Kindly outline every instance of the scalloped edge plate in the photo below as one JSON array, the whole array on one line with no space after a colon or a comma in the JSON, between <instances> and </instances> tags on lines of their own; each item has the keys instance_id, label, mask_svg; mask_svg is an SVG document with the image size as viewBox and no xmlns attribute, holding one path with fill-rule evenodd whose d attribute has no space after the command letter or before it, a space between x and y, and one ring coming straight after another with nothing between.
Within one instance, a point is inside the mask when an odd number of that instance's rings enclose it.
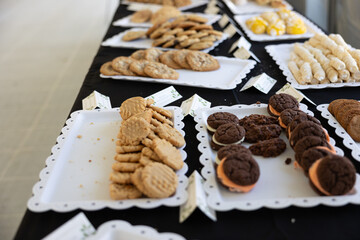
<instances>
[{"instance_id":1,"label":"scalloped edge plate","mask_svg":"<svg viewBox=\"0 0 360 240\"><path fill-rule=\"evenodd\" d=\"M88 237L89 240L104 239L113 240L111 239L124 240L132 239L145 240L155 239L162 240L185 240L185 238L178 234L168 232L160 233L152 227L143 225L132 225L128 222L123 220L113 220L104 223L100 225L95 235Z\"/></svg>"},{"instance_id":2,"label":"scalloped edge plate","mask_svg":"<svg viewBox=\"0 0 360 240\"><path fill-rule=\"evenodd\" d=\"M247 115L247 113L256 114L254 113L266 114L267 104L253 104L251 105L219 106L208 109L201 109L197 110L195 119L196 125L195 127L198 132L197 138L200 142L198 148L201 153L200 162L203 166L201 173L205 180L204 187L207 194L207 201L210 207L218 211L227 211L235 209L242 210L255 210L264 207L279 209L285 208L289 206L312 207L322 204L330 206L342 206L349 203L360 204L360 178L357 173L356 190L356 194L344 196L333 196L327 197L320 196L314 192L308 183L308 179L304 175L302 171L284 163L287 157L294 159L294 152L289 146L287 140L287 150L279 156L275 158L265 158L257 156L253 156L257 161L261 170L261 174L258 182L254 189L248 193L233 193L224 188L217 180L215 172L214 161L215 152L211 150L208 131L207 133L206 120L209 115L215 112L221 111L225 111L233 113L240 117ZM300 104L300 108L310 115L314 115L304 104ZM343 155L343 151L339 148L335 147L338 155ZM335 146L335 141L331 137L330 142ZM275 190L272 186L284 186ZM275 192L281 197L272 196ZM285 140L284 132L281 137ZM277 171L274 176L274 171ZM295 191L292 190L296 187Z\"/></svg>"},{"instance_id":3,"label":"scalloped edge plate","mask_svg":"<svg viewBox=\"0 0 360 240\"><path fill-rule=\"evenodd\" d=\"M317 89L330 88L351 87L355 87L360 86L360 82L346 83L338 83L322 84L306 85L302 85L298 84L288 67L288 62L290 58L290 53L292 50L294 43L290 44L269 45L265 47L266 50L276 63L282 71L287 80L294 88L299 89Z\"/></svg>"},{"instance_id":4,"label":"scalloped edge plate","mask_svg":"<svg viewBox=\"0 0 360 240\"><path fill-rule=\"evenodd\" d=\"M110 78L118 80L129 80L149 82L166 83L173 85L193 86L198 87L215 89L222 90L235 89L236 85L241 83L243 78L255 67L257 61L249 60L244 60L235 58L219 57L213 57L219 61L220 67L218 70L205 72L200 72L182 69L176 70L179 74L179 79L175 80L163 79L157 79L145 77L133 76L124 76L120 75L116 76L107 76L100 74L100 78Z\"/></svg>"},{"instance_id":5,"label":"scalloped edge plate","mask_svg":"<svg viewBox=\"0 0 360 240\"><path fill-rule=\"evenodd\" d=\"M247 26L246 24L246 20L254 16L259 16L259 14L255 14L239 15L234 16L235 21L240 25L247 35L251 40L260 42L267 41L274 41L287 40L300 39L309 38L313 37L315 33L322 33L324 32L309 20L300 14L296 12L295 12L304 22L307 28L307 32L303 34L285 34L278 36L273 36L266 34L256 34L251 31Z\"/></svg>"},{"instance_id":6,"label":"scalloped edge plate","mask_svg":"<svg viewBox=\"0 0 360 240\"><path fill-rule=\"evenodd\" d=\"M143 9L151 7L149 8L158 8L160 9L164 5L146 3L136 2L131 2L127 0L123 0L122 2L121 0L121 4L128 5L128 8L126 9L130 10L134 9L133 5L137 7L134 8L138 9L140 8ZM201 6L206 4L209 2L206 0L191 0L192 2L191 4L181 7L178 8L178 10L183 11Z\"/></svg>"},{"instance_id":7,"label":"scalloped edge plate","mask_svg":"<svg viewBox=\"0 0 360 240\"><path fill-rule=\"evenodd\" d=\"M278 8L274 8L270 6L266 5L260 5L256 3L250 1L245 4L237 6L230 0L223 0L223 1L228 7L233 14L243 14L260 13L270 11L274 11L278 10ZM283 1L288 9L292 10L293 8L287 1Z\"/></svg>"},{"instance_id":8,"label":"scalloped edge plate","mask_svg":"<svg viewBox=\"0 0 360 240\"><path fill-rule=\"evenodd\" d=\"M343 144L352 151L351 153L353 158L358 161L360 162L360 143L355 142L346 131L328 110L328 105L330 104L322 104L317 106L317 110L320 111L322 117L328 120L328 124L334 128L335 128L335 132L339 137L343 139Z\"/></svg>"},{"instance_id":9,"label":"scalloped edge plate","mask_svg":"<svg viewBox=\"0 0 360 240\"><path fill-rule=\"evenodd\" d=\"M132 14L117 20L112 23L113 26L126 27L134 27L145 28L149 28L153 25L149 22L141 23L134 23L130 21ZM212 14L196 13L186 12L186 14L195 14L199 16L204 17L208 19L208 22L205 24L211 25L216 22L221 18L221 15Z\"/></svg>"},{"instance_id":10,"label":"scalloped edge plate","mask_svg":"<svg viewBox=\"0 0 360 240\"><path fill-rule=\"evenodd\" d=\"M107 39L101 43L102 46L109 47L123 48L136 49L147 49L152 47L152 44L153 40L148 38L144 38L132 41L126 42L121 40L123 36L124 35L129 31L147 31L147 28L132 28L125 31L119 33ZM214 42L214 44L210 47L201 51L207 53L211 51L221 43L228 38L229 34L223 33L222 38ZM177 49L171 48L167 48L157 47L158 49L165 50L175 50Z\"/></svg>"},{"instance_id":11,"label":"scalloped edge plate","mask_svg":"<svg viewBox=\"0 0 360 240\"><path fill-rule=\"evenodd\" d=\"M146 198L116 201L111 199L108 193L109 177L115 153L115 141L121 121L118 107L110 110L102 110L98 109L89 111L81 110L73 112L63 128L60 135L57 139L57 144L52 147L52 154L46 160L46 167L39 173L40 179L33 187L33 195L28 201L27 205L30 210L36 212L40 212L51 210L58 212L68 212L76 209L91 210L98 210L106 207L114 209L124 209L132 207L147 208L154 208L162 205L169 206L178 206L184 203L188 197L186 189L188 179L185 174L189 168L185 162L183 168L176 172L179 179L179 184L175 195L164 199L156 199ZM180 107L164 107L174 112L174 126L178 130L185 136L185 132L181 129L184 127L182 111ZM180 151L184 161L187 156L183 146Z\"/></svg>"}]
</instances>

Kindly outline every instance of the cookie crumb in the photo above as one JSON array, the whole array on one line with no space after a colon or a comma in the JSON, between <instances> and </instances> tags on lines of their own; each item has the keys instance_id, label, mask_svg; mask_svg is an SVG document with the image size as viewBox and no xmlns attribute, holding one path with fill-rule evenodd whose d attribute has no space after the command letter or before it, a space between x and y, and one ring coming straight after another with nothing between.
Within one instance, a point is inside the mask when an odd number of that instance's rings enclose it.
<instances>
[{"instance_id":1,"label":"cookie crumb","mask_svg":"<svg viewBox=\"0 0 360 240\"><path fill-rule=\"evenodd\" d=\"M81 188L83 188L83 185L81 184L78 186Z\"/></svg>"},{"instance_id":2,"label":"cookie crumb","mask_svg":"<svg viewBox=\"0 0 360 240\"><path fill-rule=\"evenodd\" d=\"M92 122L90 122L90 125L94 125L94 123Z\"/></svg>"},{"instance_id":3,"label":"cookie crumb","mask_svg":"<svg viewBox=\"0 0 360 240\"><path fill-rule=\"evenodd\" d=\"M98 142L100 139L101 138L97 138Z\"/></svg>"},{"instance_id":4,"label":"cookie crumb","mask_svg":"<svg viewBox=\"0 0 360 240\"><path fill-rule=\"evenodd\" d=\"M82 135L77 135L77 138L80 139L82 138Z\"/></svg>"},{"instance_id":5,"label":"cookie crumb","mask_svg":"<svg viewBox=\"0 0 360 240\"><path fill-rule=\"evenodd\" d=\"M87 161L90 163L93 161L91 160Z\"/></svg>"},{"instance_id":6,"label":"cookie crumb","mask_svg":"<svg viewBox=\"0 0 360 240\"><path fill-rule=\"evenodd\" d=\"M292 162L292 159L291 158L287 158L285 161L285 164L288 165Z\"/></svg>"},{"instance_id":7,"label":"cookie crumb","mask_svg":"<svg viewBox=\"0 0 360 240\"><path fill-rule=\"evenodd\" d=\"M259 101L257 101L256 104L261 104L261 102Z\"/></svg>"},{"instance_id":8,"label":"cookie crumb","mask_svg":"<svg viewBox=\"0 0 360 240\"><path fill-rule=\"evenodd\" d=\"M113 137L111 141L114 142L114 141Z\"/></svg>"}]
</instances>

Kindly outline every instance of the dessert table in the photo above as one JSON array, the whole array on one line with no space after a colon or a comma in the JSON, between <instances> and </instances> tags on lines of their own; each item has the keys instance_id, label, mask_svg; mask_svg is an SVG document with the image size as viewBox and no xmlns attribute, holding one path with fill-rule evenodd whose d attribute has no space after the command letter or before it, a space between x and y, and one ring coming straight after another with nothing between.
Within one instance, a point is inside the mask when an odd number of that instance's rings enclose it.
<instances>
[{"instance_id":1,"label":"dessert table","mask_svg":"<svg viewBox=\"0 0 360 240\"><path fill-rule=\"evenodd\" d=\"M58 212L52 211L38 212L26 211L14 239L41 239L69 220L80 212L84 212L95 228L108 221L117 219L126 221L134 225L147 225L161 232L173 232L181 235L187 239L360 239L360 206L355 204L348 204L344 206L333 207L321 205L307 208L294 206L279 209L261 208L257 210L246 211L234 210L221 212L217 211L217 221L215 222L206 217L201 211L197 210L183 223L179 223L179 207L167 207L163 206L150 209L132 208L121 210L106 208L94 211L88 211L80 209L68 212ZM174 86L183 98L170 104L172 106L180 106L182 101L196 94L211 102L211 106L228 106L239 104L267 103L270 96L280 89L286 82L286 78L275 62L265 50L265 46L272 44L293 43L297 40L285 40L287 41L257 42L252 42L251 51L261 60L234 90L221 90L184 86ZM95 90L110 97L112 106L117 107L128 98L136 96L146 97L169 86L168 84L129 81L121 81L101 78L99 71L102 64L113 59L118 56L129 56L135 49L114 48L100 46L80 89L70 113L82 109L82 100ZM195 120L189 115L183 118L186 144L185 150L187 154L186 162L190 169L185 173L188 177L194 170L201 171L202 166L199 161L200 153L197 147L199 143L196 137ZM360 87L344 87L340 88L306 89L301 92L318 105L340 98L360 99ZM264 72L278 81L268 94L264 94L254 88L240 92L240 90L251 77L259 75ZM304 99L303 101L328 131L330 136L336 141L336 146L343 150L345 156L351 159L359 173L360 163L352 157L350 150L343 145L341 138L336 135L334 130L321 115L314 105ZM215 56L224 56L231 57L228 51L239 36L226 40L209 53ZM113 18L114 21L130 14L125 5L119 5ZM110 25L105 35L104 40L127 29ZM233 18L233 15L227 7L219 2L222 12ZM191 12L203 12L206 5L191 9ZM219 24L215 23L213 28L221 30Z\"/></svg>"}]
</instances>

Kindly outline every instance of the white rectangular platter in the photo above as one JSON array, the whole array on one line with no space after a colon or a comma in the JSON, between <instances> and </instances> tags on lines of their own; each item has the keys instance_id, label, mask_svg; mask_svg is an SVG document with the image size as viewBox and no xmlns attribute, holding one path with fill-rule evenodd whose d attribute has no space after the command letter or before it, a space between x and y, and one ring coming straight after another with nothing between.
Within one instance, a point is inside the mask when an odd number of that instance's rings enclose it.
<instances>
[{"instance_id":1,"label":"white rectangular platter","mask_svg":"<svg viewBox=\"0 0 360 240\"><path fill-rule=\"evenodd\" d=\"M264 158L260 156L253 156L259 165L260 169L260 177L254 188L249 193L237 193L231 192L220 184L216 178L214 163L216 154L210 147L210 137L207 131L206 122L209 115L216 112L223 111L232 113L241 118L253 114L261 114L268 115L266 108L268 104L254 104L252 105L235 105L230 107L224 106L220 106L209 109L200 109L196 111L196 128L198 132L197 138L200 142L198 148L201 153L200 160L203 166L201 172L203 177L206 179L204 185L205 190L208 195L207 201L210 207L219 211L226 211L234 209L245 210L255 210L262 207L275 208L284 208L290 206L312 207L321 204L332 206L341 206L350 203L355 203L360 204L360 178L357 174L356 190L356 194L344 196L332 196L330 197L320 196L312 190L308 179L300 169L296 169L292 164L285 164L286 158L291 158L293 163L294 159L294 152L289 145L284 132L280 136L287 144L287 150L276 158ZM313 116L312 112L308 111L306 105L300 104L300 109ZM343 155L343 151L336 147L337 154ZM335 141L330 139L331 144L335 146ZM249 143L243 143L244 146L248 147Z\"/></svg>"},{"instance_id":2,"label":"white rectangular platter","mask_svg":"<svg viewBox=\"0 0 360 240\"><path fill-rule=\"evenodd\" d=\"M256 41L262 42L263 41L272 41L285 40L296 39L311 38L316 33L322 33L321 29L320 29L314 24L310 21L298 13L296 13L304 22L307 28L307 32L303 34L285 34L278 36L272 36L265 33L263 34L256 34L251 31L247 26L246 24L246 20L250 18L255 16L259 16L259 14L254 14L238 15L234 16L235 21L243 28L245 32L251 40Z\"/></svg>"},{"instance_id":3,"label":"white rectangular platter","mask_svg":"<svg viewBox=\"0 0 360 240\"><path fill-rule=\"evenodd\" d=\"M176 70L179 74L179 79L175 80L163 79L156 79L147 77L121 76L123 75L113 76L106 76L102 74L100 76L103 78L110 78L118 80L128 80L150 82L161 83L165 83L173 85L193 86L205 88L209 88L222 90L226 90L235 88L237 84L241 84L242 80L250 71L256 64L256 62L252 60L243 60L234 58L220 57L215 57L218 61L220 65L220 68L214 71L204 72L198 72L184 69Z\"/></svg>"},{"instance_id":4,"label":"white rectangular platter","mask_svg":"<svg viewBox=\"0 0 360 240\"><path fill-rule=\"evenodd\" d=\"M40 180L33 186L33 195L28 202L28 208L33 211L38 212L50 210L61 212L71 211L75 209L92 210L97 210L107 207L115 209L124 209L135 206L142 208L153 208L161 205L172 206L179 206L187 200L187 193L185 189L187 185L187 178L185 174L188 168L186 162L182 169L177 172L179 179L179 184L175 195L164 199L154 199L146 198L129 200L115 201L110 198L109 191L109 177L114 161L116 136L120 129L121 119L118 109L107 110L77 111L72 113L65 126L62 130L62 134L57 139L57 143L52 149L52 155L47 158L46 162L46 166L40 173ZM181 113L181 109L177 107L168 107L167 109L173 111L174 115L174 126L184 135L185 133L181 130L184 125L182 121L183 117ZM183 149L180 149L183 159L186 159L186 153Z\"/></svg>"},{"instance_id":5,"label":"white rectangular platter","mask_svg":"<svg viewBox=\"0 0 360 240\"><path fill-rule=\"evenodd\" d=\"M260 13L270 11L275 11L279 9L275 8L274 8L269 5L260 5L253 1L248 1L246 4L242 5L236 5L230 0L224 0L224 2L228 7L233 14L241 14ZM283 1L288 9L292 10L292 6L288 3L289 2Z\"/></svg>"},{"instance_id":6,"label":"white rectangular platter","mask_svg":"<svg viewBox=\"0 0 360 240\"><path fill-rule=\"evenodd\" d=\"M141 3L135 2L131 2L127 0L123 0L125 1L121 1L121 4L128 5L128 10L136 11L139 10L150 8L154 10L157 10L164 6L162 5L157 4ZM208 3L208 1L206 0L191 0L192 3L188 5L181 7L177 8L182 11L183 11L197 7L201 6Z\"/></svg>"},{"instance_id":7,"label":"white rectangular platter","mask_svg":"<svg viewBox=\"0 0 360 240\"><path fill-rule=\"evenodd\" d=\"M107 39L101 44L102 46L113 47L123 48L138 49L147 49L152 47L152 44L153 40L149 38L144 38L132 41L122 41L122 37L129 31L145 31L148 29L144 28L132 28L125 31L115 35ZM226 39L228 38L228 34L224 33L223 32L222 38L214 42L213 46L210 47L201 51L208 53ZM158 49L170 50L174 50L174 48L161 48L161 47Z\"/></svg>"},{"instance_id":8,"label":"white rectangular platter","mask_svg":"<svg viewBox=\"0 0 360 240\"><path fill-rule=\"evenodd\" d=\"M336 119L328 110L328 108L329 104L322 104L317 106L317 110L321 112L321 116L328 120L328 124L334 128L335 128L335 133L340 137L343 139L343 144L352 151L351 153L353 158L357 160L358 161L360 161L360 142L355 142L342 126L340 124Z\"/></svg>"},{"instance_id":9,"label":"white rectangular platter","mask_svg":"<svg viewBox=\"0 0 360 240\"><path fill-rule=\"evenodd\" d=\"M360 86L360 82L342 83L317 84L309 85L302 85L298 83L292 74L288 67L288 63L290 59L290 53L292 52L294 44L280 44L278 45L269 45L265 47L266 50L276 63L283 72L283 73L286 77L286 79L294 88L299 89L317 89L330 88L351 87L355 87Z\"/></svg>"},{"instance_id":10,"label":"white rectangular platter","mask_svg":"<svg viewBox=\"0 0 360 240\"><path fill-rule=\"evenodd\" d=\"M132 15L130 15L123 18L117 20L113 22L113 26L126 27L134 27L145 28L149 28L152 26L152 22L136 23L130 21ZM219 20L221 17L220 15L212 14L194 13L190 13L186 12L186 14L195 14L204 17L208 19L208 22L205 24L211 25Z\"/></svg>"},{"instance_id":11,"label":"white rectangular platter","mask_svg":"<svg viewBox=\"0 0 360 240\"><path fill-rule=\"evenodd\" d=\"M100 225L95 234L89 237L88 240L148 240L185 240L185 238L178 234L168 232L160 233L152 227L141 225L132 225L126 221L120 220L113 220L104 223Z\"/></svg>"}]
</instances>

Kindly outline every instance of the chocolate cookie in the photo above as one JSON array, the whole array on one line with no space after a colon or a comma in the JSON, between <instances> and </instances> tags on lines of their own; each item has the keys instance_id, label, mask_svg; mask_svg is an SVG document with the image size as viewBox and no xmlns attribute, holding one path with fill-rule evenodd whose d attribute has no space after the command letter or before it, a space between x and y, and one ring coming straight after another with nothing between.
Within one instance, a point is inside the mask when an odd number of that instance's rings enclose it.
<instances>
[{"instance_id":1,"label":"chocolate cookie","mask_svg":"<svg viewBox=\"0 0 360 240\"><path fill-rule=\"evenodd\" d=\"M331 155L318 160L310 167L309 172L309 176L312 183L321 192L326 195L344 195L348 193L353 189L356 179L356 172L355 168L348 158L335 155Z\"/></svg>"},{"instance_id":2,"label":"chocolate cookie","mask_svg":"<svg viewBox=\"0 0 360 240\"><path fill-rule=\"evenodd\" d=\"M306 121L297 125L295 129L291 132L289 140L290 144L290 146L294 147L298 141L304 137L311 136L317 136L324 139L324 140L328 140L328 137L321 125L315 123L310 121Z\"/></svg>"},{"instance_id":3,"label":"chocolate cookie","mask_svg":"<svg viewBox=\"0 0 360 240\"><path fill-rule=\"evenodd\" d=\"M218 163L225 157L227 157L234 154L239 153L243 153L250 154L251 156L251 151L247 148L241 145L236 144L232 144L232 145L225 146L220 149L217 153L216 160L215 158L216 163Z\"/></svg>"},{"instance_id":4,"label":"chocolate cookie","mask_svg":"<svg viewBox=\"0 0 360 240\"><path fill-rule=\"evenodd\" d=\"M308 171L311 166L315 161L319 159L333 154L328 148L320 146L316 146L308 149L303 152L299 161L300 165L303 169L306 175L308 174Z\"/></svg>"},{"instance_id":5,"label":"chocolate cookie","mask_svg":"<svg viewBox=\"0 0 360 240\"><path fill-rule=\"evenodd\" d=\"M214 150L218 150L223 147L232 144L239 144L244 140L245 136L245 129L241 126L235 123L227 123L219 126L216 131L212 138L211 145L211 146Z\"/></svg>"},{"instance_id":6,"label":"chocolate cookie","mask_svg":"<svg viewBox=\"0 0 360 240\"><path fill-rule=\"evenodd\" d=\"M276 124L271 124L267 125L255 125L247 129L246 130L245 141L249 142L250 143L254 143L260 141L267 140L272 138L276 138L280 136L282 130L280 126Z\"/></svg>"},{"instance_id":7,"label":"chocolate cookie","mask_svg":"<svg viewBox=\"0 0 360 240\"><path fill-rule=\"evenodd\" d=\"M280 116L280 114L283 110L288 109L299 109L299 104L297 100L292 96L288 94L282 93L278 94L276 94L270 97L268 107L268 111L270 115L275 116Z\"/></svg>"},{"instance_id":8,"label":"chocolate cookie","mask_svg":"<svg viewBox=\"0 0 360 240\"><path fill-rule=\"evenodd\" d=\"M284 128L286 128L296 116L301 115L307 115L306 113L299 109L286 109L281 112L281 113L278 120L279 120L279 125Z\"/></svg>"},{"instance_id":9,"label":"chocolate cookie","mask_svg":"<svg viewBox=\"0 0 360 240\"><path fill-rule=\"evenodd\" d=\"M210 133L214 133L219 126L223 124L232 122L234 123L238 123L238 117L235 115L231 113L225 112L218 112L211 114L207 119L207 129L208 129Z\"/></svg>"},{"instance_id":10,"label":"chocolate cookie","mask_svg":"<svg viewBox=\"0 0 360 240\"><path fill-rule=\"evenodd\" d=\"M258 181L260 175L260 171L259 167L257 163L251 155L243 153L238 153L230 156L224 161L223 169L226 176L233 182L239 185L243 186L252 185Z\"/></svg>"},{"instance_id":11,"label":"chocolate cookie","mask_svg":"<svg viewBox=\"0 0 360 240\"><path fill-rule=\"evenodd\" d=\"M310 148L318 146L322 146L329 149L329 151L333 151L335 153L333 146L329 145L331 144L327 142L326 139L316 136L307 136L302 138L296 143L296 144L294 147L295 155L295 159L300 165L301 167L301 159L303 152Z\"/></svg>"},{"instance_id":12,"label":"chocolate cookie","mask_svg":"<svg viewBox=\"0 0 360 240\"><path fill-rule=\"evenodd\" d=\"M268 116L259 114L252 114L250 115L245 117L239 120L239 124L245 128L246 129L253 127L251 126L259 125L278 124L278 118L272 116Z\"/></svg>"},{"instance_id":13,"label":"chocolate cookie","mask_svg":"<svg viewBox=\"0 0 360 240\"><path fill-rule=\"evenodd\" d=\"M286 136L289 138L290 133L296 128L296 126L302 122L309 121L311 121L317 124L321 125L320 121L314 117L306 114L307 115L301 115L303 114L296 116L288 125L286 131Z\"/></svg>"},{"instance_id":14,"label":"chocolate cookie","mask_svg":"<svg viewBox=\"0 0 360 240\"><path fill-rule=\"evenodd\" d=\"M259 155L265 157L275 157L279 155L284 152L286 148L286 144L282 139L278 138L274 138L268 140L260 141L253 145L249 147L249 150L255 155Z\"/></svg>"}]
</instances>

